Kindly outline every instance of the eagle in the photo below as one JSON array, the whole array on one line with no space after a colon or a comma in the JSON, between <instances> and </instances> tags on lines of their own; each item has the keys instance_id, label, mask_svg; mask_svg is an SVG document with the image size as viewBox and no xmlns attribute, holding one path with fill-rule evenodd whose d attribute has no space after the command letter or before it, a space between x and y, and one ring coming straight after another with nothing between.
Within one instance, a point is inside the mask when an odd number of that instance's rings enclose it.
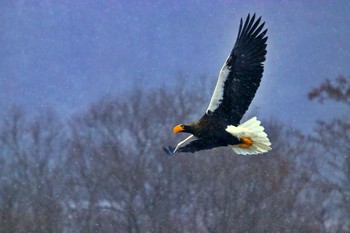
<instances>
[{"instance_id":1,"label":"eagle","mask_svg":"<svg viewBox=\"0 0 350 233\"><path fill-rule=\"evenodd\" d=\"M203 150L207 150L218 147L231 147L235 153L244 155L265 153L271 149L271 144L259 120L255 116L240 125L240 121L247 110L255 95L261 81L264 69L263 62L265 61L267 42L267 29L264 29L265 22L261 23L261 16L257 20L254 14L251 18L249 13L244 23L241 17L237 38L234 46L230 54L224 63L220 71L216 86L205 114L198 120L188 125L184 124L176 125L173 129L174 134L180 133L190 133L189 137L177 144L176 148L170 147L164 148L165 152L170 155L182 152L194 152Z\"/></svg>"}]
</instances>

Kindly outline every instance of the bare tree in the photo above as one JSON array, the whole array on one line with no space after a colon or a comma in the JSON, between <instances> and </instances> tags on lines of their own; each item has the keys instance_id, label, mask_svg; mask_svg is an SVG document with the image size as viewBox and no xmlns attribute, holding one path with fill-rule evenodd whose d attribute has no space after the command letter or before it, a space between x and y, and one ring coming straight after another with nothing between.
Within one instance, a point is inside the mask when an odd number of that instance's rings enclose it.
<instances>
[{"instance_id":1,"label":"bare tree","mask_svg":"<svg viewBox=\"0 0 350 233\"><path fill-rule=\"evenodd\" d=\"M0 128L0 232L199 232L346 232L346 221L349 215L349 149L347 145L349 138L349 123L344 117L329 123L320 121L316 137L311 138L272 119L263 121L273 145L273 150L267 154L252 156L237 156L228 148L220 148L193 154L179 154L169 157L162 150L163 146L176 144L183 136L171 136L172 125L190 122L204 112L209 97L183 87L178 84L170 88L164 87L145 90L138 86L131 92L104 98L91 105L88 110L77 114L65 123L60 121L54 113L48 112L32 117L16 107L6 117ZM311 92L310 98L326 100L333 99L348 106L348 79L340 78L335 83L328 81ZM205 89L205 79L197 85L201 90ZM334 137L342 146L334 147ZM339 222L329 222L334 219Z\"/></svg>"},{"instance_id":2,"label":"bare tree","mask_svg":"<svg viewBox=\"0 0 350 233\"><path fill-rule=\"evenodd\" d=\"M317 100L322 104L326 101L334 101L340 104L343 104L346 110L345 116L340 116L329 122L321 121L323 120L318 121L317 135L312 138L317 144L323 148L323 152L325 155L325 160L321 167L319 167L321 178L320 183L323 187L324 191L328 193L331 198L329 202L333 211L327 212L324 213L326 219L328 219L334 223L333 230L339 232L345 232L350 230L350 147L348 142L350 141L350 120L349 116L350 112L350 79L340 75L336 79L332 80L327 79L319 86L310 91L308 96L310 100ZM329 173L334 174L329 177ZM341 216L336 218L332 216Z\"/></svg>"},{"instance_id":3,"label":"bare tree","mask_svg":"<svg viewBox=\"0 0 350 233\"><path fill-rule=\"evenodd\" d=\"M1 213L4 225L8 226L4 232L25 232L29 231L40 232L44 231L53 232L60 232L61 226L59 223L61 216L61 193L62 184L59 179L61 173L59 165L65 154L62 150L61 139L62 133L62 126L55 116L52 112L47 112L33 119L27 119L23 111L18 108L13 108L4 121L0 136L1 150L2 160L6 163L2 175L3 183L1 200L5 203Z\"/></svg>"}]
</instances>

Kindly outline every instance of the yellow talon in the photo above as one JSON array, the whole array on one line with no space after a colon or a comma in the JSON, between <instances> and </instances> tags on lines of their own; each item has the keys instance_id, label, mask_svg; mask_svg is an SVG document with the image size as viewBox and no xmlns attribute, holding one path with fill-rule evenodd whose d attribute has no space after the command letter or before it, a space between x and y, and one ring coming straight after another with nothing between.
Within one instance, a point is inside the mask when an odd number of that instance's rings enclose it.
<instances>
[{"instance_id":1,"label":"yellow talon","mask_svg":"<svg viewBox=\"0 0 350 233\"><path fill-rule=\"evenodd\" d=\"M253 142L250 138L246 137L244 137L241 139L241 143L239 145L240 147L245 148L249 148L253 143Z\"/></svg>"}]
</instances>

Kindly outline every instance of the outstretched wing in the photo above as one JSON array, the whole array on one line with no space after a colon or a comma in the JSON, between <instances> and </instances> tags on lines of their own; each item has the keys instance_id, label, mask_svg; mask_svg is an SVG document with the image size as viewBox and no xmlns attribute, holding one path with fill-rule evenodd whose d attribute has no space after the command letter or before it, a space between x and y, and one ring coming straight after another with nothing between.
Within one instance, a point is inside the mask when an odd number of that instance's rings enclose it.
<instances>
[{"instance_id":1,"label":"outstretched wing","mask_svg":"<svg viewBox=\"0 0 350 233\"><path fill-rule=\"evenodd\" d=\"M200 140L202 139L199 139L195 140L186 145L182 146L178 146L174 151L174 153L185 152L189 152L193 153L197 151L204 150L212 149L213 148L218 147L218 145L214 143L206 141Z\"/></svg>"},{"instance_id":2,"label":"outstretched wing","mask_svg":"<svg viewBox=\"0 0 350 233\"><path fill-rule=\"evenodd\" d=\"M260 84L264 68L262 62L265 61L267 36L265 36L267 29L263 30L265 22L260 25L261 17L255 20L255 13L251 19L249 14L243 25L242 18L241 20L237 39L234 48L221 69L219 77L212 97L208 108L206 114L216 117L230 125L238 125L245 112L246 112Z\"/></svg>"},{"instance_id":3,"label":"outstretched wing","mask_svg":"<svg viewBox=\"0 0 350 233\"><path fill-rule=\"evenodd\" d=\"M175 149L171 148L173 147L163 148L165 152L169 155L171 155L175 153L185 152L189 152L193 153L197 151L211 149L218 146L217 144L205 141L198 139L192 135L189 136L189 137L177 144L176 148Z\"/></svg>"}]
</instances>

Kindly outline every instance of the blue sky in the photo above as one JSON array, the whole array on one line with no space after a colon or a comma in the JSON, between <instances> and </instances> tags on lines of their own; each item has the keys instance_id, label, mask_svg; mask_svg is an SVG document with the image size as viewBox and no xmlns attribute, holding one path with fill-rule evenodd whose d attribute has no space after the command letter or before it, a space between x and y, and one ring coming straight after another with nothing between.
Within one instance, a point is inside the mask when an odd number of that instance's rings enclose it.
<instances>
[{"instance_id":1,"label":"blue sky","mask_svg":"<svg viewBox=\"0 0 350 233\"><path fill-rule=\"evenodd\" d=\"M0 106L4 111L13 104L19 104L31 111L37 111L43 108L52 107L65 116L84 110L88 104L109 93L117 96L133 88L135 84L158 88L169 87L179 79L179 73L188 78L181 81L189 85L202 76L208 76L212 81L212 90L214 88L219 70L232 48L237 34L240 18L254 12L262 16L268 29L268 50L263 81L252 104L259 107L261 117L278 119L293 125L297 128L311 130L315 119L325 119L339 115L346 115L343 106L330 103L322 105L307 101L307 92L327 78L333 78L341 74L350 77L350 1L223 1L56 1L52 0L40 1L0 1ZM211 93L204 93L209 101ZM207 105L197 111L204 111Z\"/></svg>"}]
</instances>

